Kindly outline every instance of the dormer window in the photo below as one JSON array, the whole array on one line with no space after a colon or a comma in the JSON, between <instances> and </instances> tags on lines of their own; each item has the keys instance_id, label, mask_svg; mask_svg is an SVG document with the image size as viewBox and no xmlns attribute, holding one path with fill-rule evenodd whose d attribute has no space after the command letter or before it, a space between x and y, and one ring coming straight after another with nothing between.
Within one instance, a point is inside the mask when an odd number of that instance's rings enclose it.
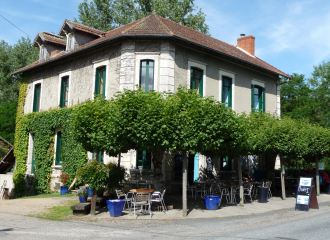
<instances>
[{"instance_id":1,"label":"dormer window","mask_svg":"<svg viewBox=\"0 0 330 240\"><path fill-rule=\"evenodd\" d=\"M74 39L73 34L68 34L67 37L67 44L66 51L70 51L74 49Z\"/></svg>"}]
</instances>

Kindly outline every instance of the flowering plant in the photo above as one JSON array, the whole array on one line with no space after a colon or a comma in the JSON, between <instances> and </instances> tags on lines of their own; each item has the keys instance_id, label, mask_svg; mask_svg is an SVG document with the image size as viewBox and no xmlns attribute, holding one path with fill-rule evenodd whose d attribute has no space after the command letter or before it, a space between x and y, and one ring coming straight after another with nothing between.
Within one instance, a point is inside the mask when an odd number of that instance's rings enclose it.
<instances>
[{"instance_id":1,"label":"flowering plant","mask_svg":"<svg viewBox=\"0 0 330 240\"><path fill-rule=\"evenodd\" d=\"M66 181L68 180L69 176L68 174L61 174L60 176L60 180L65 186Z\"/></svg>"},{"instance_id":2,"label":"flowering plant","mask_svg":"<svg viewBox=\"0 0 330 240\"><path fill-rule=\"evenodd\" d=\"M89 194L87 189L80 189L77 191L77 195L81 197L84 196L88 196Z\"/></svg>"}]
</instances>

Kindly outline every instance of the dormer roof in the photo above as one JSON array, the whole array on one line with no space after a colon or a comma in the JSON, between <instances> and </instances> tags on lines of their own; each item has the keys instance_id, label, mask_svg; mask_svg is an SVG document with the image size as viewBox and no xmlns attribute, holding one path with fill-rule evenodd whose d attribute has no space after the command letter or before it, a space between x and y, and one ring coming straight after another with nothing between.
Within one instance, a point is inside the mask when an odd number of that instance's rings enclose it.
<instances>
[{"instance_id":1,"label":"dormer roof","mask_svg":"<svg viewBox=\"0 0 330 240\"><path fill-rule=\"evenodd\" d=\"M48 42L61 45L66 45L66 40L61 36L56 35L51 33L45 32L38 32L38 33L34 40L32 44L35 47L39 47L38 43L41 45L47 42Z\"/></svg>"},{"instance_id":2,"label":"dormer roof","mask_svg":"<svg viewBox=\"0 0 330 240\"><path fill-rule=\"evenodd\" d=\"M15 74L34 68L41 64L46 64L66 57L86 50L111 41L117 40L121 38L135 38L139 37L144 38L166 38L171 39L191 45L213 53L211 54L222 56L230 60L255 68L288 78L292 76L281 71L273 66L233 45L229 44L193 29L159 16L154 13L146 17L109 31L102 35L102 31L98 32L103 36L83 45L80 46L72 51L59 55L42 63L38 63L36 62L19 70L14 73ZM77 24L75 25L90 31L95 31L95 29L67 20L66 19L59 33L62 34L63 26Z\"/></svg>"},{"instance_id":3,"label":"dormer roof","mask_svg":"<svg viewBox=\"0 0 330 240\"><path fill-rule=\"evenodd\" d=\"M76 30L89 34L97 36L100 36L105 33L104 31L100 30L90 27L84 25L67 19L65 19L63 24L62 25L60 30L59 31L58 35L62 36L66 36L65 31L72 32L75 30Z\"/></svg>"}]
</instances>

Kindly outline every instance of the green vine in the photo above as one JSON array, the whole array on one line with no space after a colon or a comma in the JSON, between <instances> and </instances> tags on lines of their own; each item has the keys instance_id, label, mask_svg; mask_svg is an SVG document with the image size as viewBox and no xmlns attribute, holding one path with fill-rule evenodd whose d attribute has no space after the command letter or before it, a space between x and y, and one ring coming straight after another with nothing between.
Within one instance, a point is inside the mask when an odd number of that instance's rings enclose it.
<instances>
[{"instance_id":1,"label":"green vine","mask_svg":"<svg viewBox=\"0 0 330 240\"><path fill-rule=\"evenodd\" d=\"M34 132L34 154L36 170L35 175L34 187L37 193L51 193L50 184L52 170L52 166L54 162L54 138L56 129L61 129L62 135L62 146L61 150L62 164L62 174L68 174L69 178L67 184L71 184L76 174L77 168L83 166L87 161L87 153L75 139L75 137L71 130L73 108L52 109L47 111L28 114L24 115L23 107L26 95L27 83L26 79L21 83L20 90L20 96L18 104L18 110L16 122L15 145L16 168L14 174L15 190L16 196L24 196L26 187L25 178L28 150L28 142L29 132Z\"/></svg>"}]
</instances>

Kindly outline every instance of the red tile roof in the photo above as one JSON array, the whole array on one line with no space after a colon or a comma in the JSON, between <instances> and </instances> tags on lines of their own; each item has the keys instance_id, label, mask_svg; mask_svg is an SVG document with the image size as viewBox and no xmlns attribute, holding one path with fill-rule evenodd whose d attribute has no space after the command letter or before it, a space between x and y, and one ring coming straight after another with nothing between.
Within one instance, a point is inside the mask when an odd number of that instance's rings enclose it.
<instances>
[{"instance_id":1,"label":"red tile roof","mask_svg":"<svg viewBox=\"0 0 330 240\"><path fill-rule=\"evenodd\" d=\"M245 62L245 63L268 70L274 73L290 78L292 78L287 74L258 58L249 54L233 45L221 41L210 36L177 23L159 16L154 13L147 17L109 31L105 33L105 36L97 39L79 47L72 51L47 60L55 60L61 56L80 51L83 51L83 49L93 47L93 45L97 45L102 42L108 41L123 36L141 36L145 35L152 36L161 36L174 37L183 41L186 41L214 51L220 54L223 54L234 59ZM15 72L14 74L24 71L37 65L39 65L34 63L26 67Z\"/></svg>"},{"instance_id":2,"label":"red tile roof","mask_svg":"<svg viewBox=\"0 0 330 240\"><path fill-rule=\"evenodd\" d=\"M39 32L34 40L32 45L34 46L38 46L36 43L39 37L44 41L50 42L66 46L66 39L65 41L63 37L50 33L46 32Z\"/></svg>"}]
</instances>

